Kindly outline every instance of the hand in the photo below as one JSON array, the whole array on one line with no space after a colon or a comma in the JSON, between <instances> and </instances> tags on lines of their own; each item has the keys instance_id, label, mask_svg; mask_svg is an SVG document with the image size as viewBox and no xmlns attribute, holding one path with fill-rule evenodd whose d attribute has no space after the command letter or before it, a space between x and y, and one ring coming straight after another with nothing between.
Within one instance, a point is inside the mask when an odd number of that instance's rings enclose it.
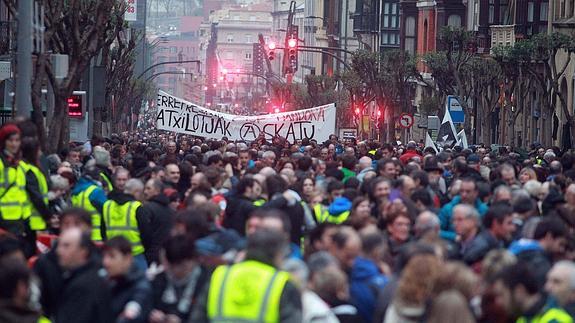
<instances>
[{"instance_id":1,"label":"hand","mask_svg":"<svg viewBox=\"0 0 575 323\"><path fill-rule=\"evenodd\" d=\"M162 323L166 322L167 319L165 313L159 310L155 309L153 310L152 310L149 316L149 319L150 323Z\"/></svg>"},{"instance_id":2,"label":"hand","mask_svg":"<svg viewBox=\"0 0 575 323\"><path fill-rule=\"evenodd\" d=\"M181 319L177 316L173 314L168 314L166 317L166 323L181 323Z\"/></svg>"}]
</instances>

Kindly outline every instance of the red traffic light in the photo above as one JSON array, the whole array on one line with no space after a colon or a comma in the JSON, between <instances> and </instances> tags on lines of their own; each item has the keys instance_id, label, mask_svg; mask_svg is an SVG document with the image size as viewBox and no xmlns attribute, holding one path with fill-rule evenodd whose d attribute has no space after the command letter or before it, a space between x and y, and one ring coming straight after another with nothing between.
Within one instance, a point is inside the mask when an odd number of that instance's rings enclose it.
<instances>
[{"instance_id":1,"label":"red traffic light","mask_svg":"<svg viewBox=\"0 0 575 323\"><path fill-rule=\"evenodd\" d=\"M377 112L377 116L378 118L381 117L381 110L378 109Z\"/></svg>"},{"instance_id":2,"label":"red traffic light","mask_svg":"<svg viewBox=\"0 0 575 323\"><path fill-rule=\"evenodd\" d=\"M288 41L288 47L291 48L295 48L297 45L297 39L291 38Z\"/></svg>"},{"instance_id":3,"label":"red traffic light","mask_svg":"<svg viewBox=\"0 0 575 323\"><path fill-rule=\"evenodd\" d=\"M275 50L276 48L276 44L274 42L270 42L268 45L268 49L271 50Z\"/></svg>"},{"instance_id":4,"label":"red traffic light","mask_svg":"<svg viewBox=\"0 0 575 323\"><path fill-rule=\"evenodd\" d=\"M358 107L356 108L355 109L355 114L358 115L359 115L361 111L359 107Z\"/></svg>"},{"instance_id":5,"label":"red traffic light","mask_svg":"<svg viewBox=\"0 0 575 323\"><path fill-rule=\"evenodd\" d=\"M274 113L279 113L280 111L281 110L277 107L274 108Z\"/></svg>"}]
</instances>

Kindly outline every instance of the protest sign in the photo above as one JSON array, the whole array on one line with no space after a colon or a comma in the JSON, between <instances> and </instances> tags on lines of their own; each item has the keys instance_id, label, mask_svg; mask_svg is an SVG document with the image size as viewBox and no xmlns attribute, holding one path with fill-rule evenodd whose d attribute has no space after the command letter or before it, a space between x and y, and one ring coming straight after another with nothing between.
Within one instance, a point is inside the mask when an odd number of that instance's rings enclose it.
<instances>
[{"instance_id":1,"label":"protest sign","mask_svg":"<svg viewBox=\"0 0 575 323\"><path fill-rule=\"evenodd\" d=\"M305 138L316 139L319 143L329 139L329 135L335 132L336 109L335 103L303 110L255 116L245 116L235 115L214 111L189 102L171 95L163 91L159 91L156 104L157 108L156 124L158 129L208 138L219 139L226 137L231 140L238 140L253 141L262 134L269 140L276 136L281 136L291 142Z\"/></svg>"}]
</instances>

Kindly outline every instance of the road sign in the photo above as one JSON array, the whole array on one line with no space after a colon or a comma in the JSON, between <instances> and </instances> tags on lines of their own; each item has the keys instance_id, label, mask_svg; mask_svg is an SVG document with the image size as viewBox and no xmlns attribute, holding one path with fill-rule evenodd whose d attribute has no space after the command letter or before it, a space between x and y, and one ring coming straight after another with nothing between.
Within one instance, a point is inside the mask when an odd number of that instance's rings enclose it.
<instances>
[{"instance_id":1,"label":"road sign","mask_svg":"<svg viewBox=\"0 0 575 323\"><path fill-rule=\"evenodd\" d=\"M412 127L414 123L414 119L413 115L406 113L402 113L400 116L400 118L399 123L402 128L410 128Z\"/></svg>"},{"instance_id":2,"label":"road sign","mask_svg":"<svg viewBox=\"0 0 575 323\"><path fill-rule=\"evenodd\" d=\"M465 115L462 107L459 101L456 97L457 96L449 95L446 100L447 108L450 113L453 123L464 123L465 121Z\"/></svg>"}]
</instances>

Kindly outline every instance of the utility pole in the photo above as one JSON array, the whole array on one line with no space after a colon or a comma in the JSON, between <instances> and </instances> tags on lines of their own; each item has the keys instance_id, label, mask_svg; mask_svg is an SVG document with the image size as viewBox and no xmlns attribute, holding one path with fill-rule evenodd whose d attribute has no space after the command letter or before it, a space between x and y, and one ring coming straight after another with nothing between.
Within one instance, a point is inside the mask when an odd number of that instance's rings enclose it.
<instances>
[{"instance_id":1,"label":"utility pole","mask_svg":"<svg viewBox=\"0 0 575 323\"><path fill-rule=\"evenodd\" d=\"M18 27L17 46L18 50L17 55L17 69L16 92L16 116L28 118L30 116L32 104L31 99L32 60L32 40L32 0L20 0L18 3Z\"/></svg>"}]
</instances>

